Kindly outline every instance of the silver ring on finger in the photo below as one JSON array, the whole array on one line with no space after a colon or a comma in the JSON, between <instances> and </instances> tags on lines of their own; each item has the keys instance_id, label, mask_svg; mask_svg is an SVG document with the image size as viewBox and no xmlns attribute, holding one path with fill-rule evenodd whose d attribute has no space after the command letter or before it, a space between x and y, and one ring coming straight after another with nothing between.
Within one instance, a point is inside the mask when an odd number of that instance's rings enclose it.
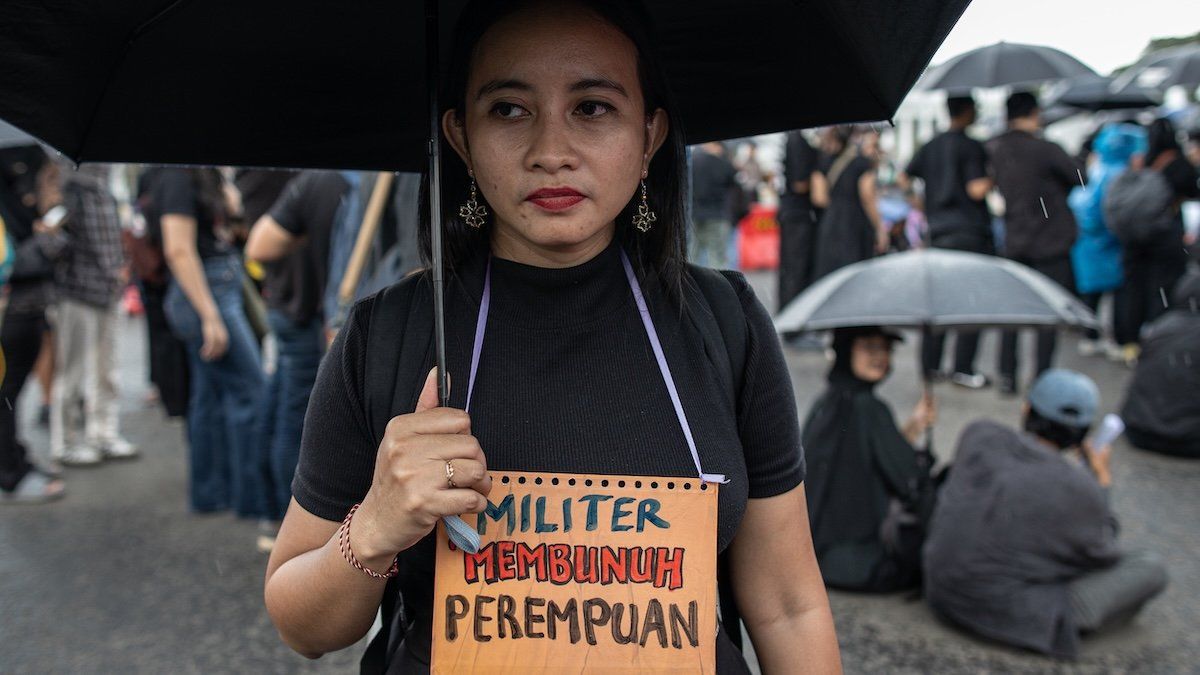
<instances>
[{"instance_id":1,"label":"silver ring on finger","mask_svg":"<svg viewBox=\"0 0 1200 675\"><path fill-rule=\"evenodd\" d=\"M457 489L458 487L454 480L455 470L451 460L446 460L445 465L445 476L448 487L452 489Z\"/></svg>"}]
</instances>

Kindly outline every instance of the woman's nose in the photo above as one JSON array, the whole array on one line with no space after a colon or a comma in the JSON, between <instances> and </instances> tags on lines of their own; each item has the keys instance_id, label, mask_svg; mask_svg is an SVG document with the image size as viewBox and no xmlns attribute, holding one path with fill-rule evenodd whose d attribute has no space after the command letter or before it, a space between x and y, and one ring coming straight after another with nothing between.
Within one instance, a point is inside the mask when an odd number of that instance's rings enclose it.
<instances>
[{"instance_id":1,"label":"woman's nose","mask_svg":"<svg viewBox=\"0 0 1200 675\"><path fill-rule=\"evenodd\" d=\"M552 115L541 115L535 122L532 129L529 146L526 153L526 168L530 170L539 170L549 173L554 173L560 170L578 168L578 157L573 147L569 122Z\"/></svg>"}]
</instances>

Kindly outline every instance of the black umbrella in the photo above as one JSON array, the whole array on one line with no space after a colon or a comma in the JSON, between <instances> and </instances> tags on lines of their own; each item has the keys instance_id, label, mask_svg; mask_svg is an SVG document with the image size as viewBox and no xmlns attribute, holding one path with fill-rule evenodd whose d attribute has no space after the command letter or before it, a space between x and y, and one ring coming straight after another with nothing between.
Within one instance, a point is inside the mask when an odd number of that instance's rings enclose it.
<instances>
[{"instance_id":1,"label":"black umbrella","mask_svg":"<svg viewBox=\"0 0 1200 675\"><path fill-rule=\"evenodd\" d=\"M1028 86L1083 75L1096 75L1093 70L1065 52L1045 46L1001 42L996 44L975 49L955 57L933 69L923 77L920 86L922 90L948 90L954 92L964 92L974 88L988 88L1008 86Z\"/></svg>"},{"instance_id":2,"label":"black umbrella","mask_svg":"<svg viewBox=\"0 0 1200 675\"><path fill-rule=\"evenodd\" d=\"M427 145L425 3L408 1L239 0L10 0L0 4L0 117L33 134L77 161L95 161L400 170L424 170ZM684 119L688 143L841 122L889 119L969 0L863 0L859 2L766 0L647 0L661 52ZM464 0L439 1L442 54L446 53Z\"/></svg>"},{"instance_id":3,"label":"black umbrella","mask_svg":"<svg viewBox=\"0 0 1200 675\"><path fill-rule=\"evenodd\" d=\"M1148 88L1162 92L1173 86L1181 86L1193 88L1200 86L1200 45L1192 44L1156 51L1144 57L1114 80L1114 86L1119 90L1135 87Z\"/></svg>"},{"instance_id":4,"label":"black umbrella","mask_svg":"<svg viewBox=\"0 0 1200 675\"><path fill-rule=\"evenodd\" d=\"M1115 86L1112 78L1096 75L1083 75L1059 82L1045 97L1045 107L1060 105L1091 111L1133 109L1140 109L1159 105L1162 101L1161 95L1158 91L1133 84L1122 87Z\"/></svg>"},{"instance_id":5,"label":"black umbrella","mask_svg":"<svg viewBox=\"0 0 1200 675\"><path fill-rule=\"evenodd\" d=\"M775 320L777 330L784 333L870 325L936 329L989 326L1059 326L1097 328L1095 314L1064 288L1042 274L1020 264L1000 257L938 249L929 249L889 255L847 266L821 279L783 309Z\"/></svg>"}]
</instances>

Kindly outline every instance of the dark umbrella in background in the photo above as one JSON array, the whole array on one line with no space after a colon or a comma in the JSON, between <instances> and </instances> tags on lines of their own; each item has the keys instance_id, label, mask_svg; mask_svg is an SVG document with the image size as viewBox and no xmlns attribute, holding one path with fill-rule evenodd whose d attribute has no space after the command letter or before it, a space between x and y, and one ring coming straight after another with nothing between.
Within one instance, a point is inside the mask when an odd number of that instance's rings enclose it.
<instances>
[{"instance_id":1,"label":"dark umbrella in background","mask_svg":"<svg viewBox=\"0 0 1200 675\"><path fill-rule=\"evenodd\" d=\"M973 88L983 88L1033 86L1049 81L1055 81L1082 75L1097 75L1093 70L1069 54L1050 47L1015 43L1002 42L975 49L955 57L929 71L922 79L919 86L921 90L948 90L954 92L968 91Z\"/></svg>"},{"instance_id":2,"label":"dark umbrella in background","mask_svg":"<svg viewBox=\"0 0 1200 675\"><path fill-rule=\"evenodd\" d=\"M1105 110L1134 110L1156 106L1162 104L1162 94L1157 90L1132 84L1122 87L1115 86L1113 78L1096 75L1082 75L1060 82L1053 86L1044 98L1044 107L1049 108L1058 105L1094 112Z\"/></svg>"},{"instance_id":3,"label":"dark umbrella in background","mask_svg":"<svg viewBox=\"0 0 1200 675\"><path fill-rule=\"evenodd\" d=\"M1192 44L1162 50L1149 54L1114 79L1114 86L1118 91L1130 88L1148 88L1163 92L1174 85L1193 89L1200 86L1200 44Z\"/></svg>"}]
</instances>

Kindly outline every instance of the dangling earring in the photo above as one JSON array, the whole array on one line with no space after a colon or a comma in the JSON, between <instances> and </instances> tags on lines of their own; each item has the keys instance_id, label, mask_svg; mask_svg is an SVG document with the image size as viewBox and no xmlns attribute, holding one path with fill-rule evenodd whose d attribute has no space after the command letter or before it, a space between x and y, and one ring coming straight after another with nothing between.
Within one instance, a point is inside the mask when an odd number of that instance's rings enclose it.
<instances>
[{"instance_id":1,"label":"dangling earring","mask_svg":"<svg viewBox=\"0 0 1200 675\"><path fill-rule=\"evenodd\" d=\"M650 209L648 201L646 184L644 178L641 182L641 200L636 213L633 218L633 224L639 232L644 233L648 232L657 218L656 214Z\"/></svg>"},{"instance_id":2,"label":"dangling earring","mask_svg":"<svg viewBox=\"0 0 1200 675\"><path fill-rule=\"evenodd\" d=\"M477 189L474 177L472 175L471 179L469 196L467 201L459 209L458 214L466 223L470 227L474 229L479 229L484 225L485 220L489 213L485 204L479 202L477 198Z\"/></svg>"}]
</instances>

